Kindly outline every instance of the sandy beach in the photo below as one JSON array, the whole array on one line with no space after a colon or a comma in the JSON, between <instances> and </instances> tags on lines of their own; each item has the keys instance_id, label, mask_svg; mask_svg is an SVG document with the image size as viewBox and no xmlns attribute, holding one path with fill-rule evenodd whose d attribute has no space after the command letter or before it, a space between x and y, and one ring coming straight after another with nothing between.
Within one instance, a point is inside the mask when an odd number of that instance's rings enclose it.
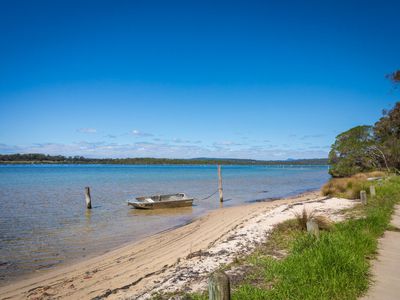
<instances>
[{"instance_id":1,"label":"sandy beach","mask_svg":"<svg viewBox=\"0 0 400 300\"><path fill-rule=\"evenodd\" d=\"M208 274L223 264L229 263L236 257L251 252L257 244L265 241L268 237L268 232L273 226L294 216L294 212L305 208L328 216L334 220L341 220L340 210L354 206L355 201L344 199L322 197L318 192L311 192L294 197L267 202L261 202L233 207L217 209L184 226L163 232L107 253L98 257L66 267L60 267L33 278L15 282L0 289L1 299L52 299L56 298L73 299L147 299L156 291L171 291L179 289L189 291L201 290L205 287Z\"/></svg>"}]
</instances>

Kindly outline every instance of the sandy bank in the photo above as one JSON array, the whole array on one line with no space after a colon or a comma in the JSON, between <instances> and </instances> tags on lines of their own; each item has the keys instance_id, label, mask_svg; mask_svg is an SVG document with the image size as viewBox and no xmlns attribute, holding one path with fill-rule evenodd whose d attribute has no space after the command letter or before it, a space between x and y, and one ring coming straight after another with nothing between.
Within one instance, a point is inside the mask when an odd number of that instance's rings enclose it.
<instances>
[{"instance_id":1,"label":"sandy bank","mask_svg":"<svg viewBox=\"0 0 400 300\"><path fill-rule=\"evenodd\" d=\"M230 262L237 256L251 251L257 243L263 242L267 237L267 232L276 224L293 217L293 212L302 210L304 205L311 210L321 211L336 219L335 214L341 209L353 206L353 201L342 199L326 199L315 192L287 199L252 204L215 210L187 225L173 230L161 233L87 261L76 264L66 268L60 268L38 277L13 283L0 289L0 299L52 299L57 298L80 299L92 299L97 297L111 299L145 299L154 292L161 290L172 290L176 289L197 290L205 286L207 274L221 264Z\"/></svg>"}]
</instances>

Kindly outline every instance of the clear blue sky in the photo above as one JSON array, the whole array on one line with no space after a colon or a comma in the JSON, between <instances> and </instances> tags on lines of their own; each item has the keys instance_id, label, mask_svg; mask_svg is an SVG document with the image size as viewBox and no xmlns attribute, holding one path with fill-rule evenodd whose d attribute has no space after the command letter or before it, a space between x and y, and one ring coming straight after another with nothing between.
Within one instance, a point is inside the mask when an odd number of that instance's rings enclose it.
<instances>
[{"instance_id":1,"label":"clear blue sky","mask_svg":"<svg viewBox=\"0 0 400 300\"><path fill-rule=\"evenodd\" d=\"M400 68L400 1L63 1L38 1L0 1L0 153L33 152L94 157L224 157L273 159L326 157L330 146L337 134L356 125L373 123L381 116L381 110L392 106L399 99L385 75Z\"/></svg>"}]
</instances>

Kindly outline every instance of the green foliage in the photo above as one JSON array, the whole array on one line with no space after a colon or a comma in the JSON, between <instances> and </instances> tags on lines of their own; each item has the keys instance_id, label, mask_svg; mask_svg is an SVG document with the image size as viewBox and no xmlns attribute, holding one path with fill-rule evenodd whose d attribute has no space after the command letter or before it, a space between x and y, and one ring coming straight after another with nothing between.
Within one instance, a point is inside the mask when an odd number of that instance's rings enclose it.
<instances>
[{"instance_id":1,"label":"green foliage","mask_svg":"<svg viewBox=\"0 0 400 300\"><path fill-rule=\"evenodd\" d=\"M268 292L258 287L255 287L249 284L244 284L233 294L232 299L235 300L242 300L246 299L257 300L274 299L272 298L267 298L270 297L270 296Z\"/></svg>"},{"instance_id":2,"label":"green foliage","mask_svg":"<svg viewBox=\"0 0 400 300\"><path fill-rule=\"evenodd\" d=\"M205 293L194 293L190 294L182 292L172 293L164 293L160 292L152 295L150 299L153 300L169 300L173 299L188 300L208 300L208 295Z\"/></svg>"},{"instance_id":3,"label":"green foliage","mask_svg":"<svg viewBox=\"0 0 400 300\"><path fill-rule=\"evenodd\" d=\"M373 126L358 126L351 129L338 135L335 142L332 146L329 154L330 174L335 177L341 177L350 176L356 173L385 168L387 171L392 170L399 172L400 166L400 101L389 111L384 110L383 115L377 123ZM397 87L400 83L400 70L398 70L387 76Z\"/></svg>"},{"instance_id":4,"label":"green foliage","mask_svg":"<svg viewBox=\"0 0 400 300\"><path fill-rule=\"evenodd\" d=\"M370 126L358 126L338 135L335 142L332 146L329 155L329 163L331 167L329 171L332 176L339 177L349 176L359 172L368 171L372 169L374 165L374 160L370 156L366 155L371 147L375 142L372 127Z\"/></svg>"},{"instance_id":5,"label":"green foliage","mask_svg":"<svg viewBox=\"0 0 400 300\"><path fill-rule=\"evenodd\" d=\"M395 84L399 84L400 82L400 70L398 70L394 72L386 76Z\"/></svg>"},{"instance_id":6,"label":"green foliage","mask_svg":"<svg viewBox=\"0 0 400 300\"><path fill-rule=\"evenodd\" d=\"M250 257L248 261L256 264L262 268L261 272L249 274L248 280L239 285L233 293L233 299L357 299L367 290L370 280L369 270L370 266L369 259L375 255L377 247L377 240L388 227L395 203L400 200L400 178L396 177L391 179L377 189L377 196L369 201L367 206L363 208L363 218L351 219L335 225L330 232L322 231L318 241L312 236L299 231L290 245L289 254L285 259L279 260L257 254ZM284 230L279 234L285 234Z\"/></svg>"},{"instance_id":7,"label":"green foliage","mask_svg":"<svg viewBox=\"0 0 400 300\"><path fill-rule=\"evenodd\" d=\"M389 166L396 169L400 169L400 102L397 102L395 106L391 110L383 112L383 115L378 122L375 123L374 130L376 140L385 156L386 161Z\"/></svg>"}]
</instances>

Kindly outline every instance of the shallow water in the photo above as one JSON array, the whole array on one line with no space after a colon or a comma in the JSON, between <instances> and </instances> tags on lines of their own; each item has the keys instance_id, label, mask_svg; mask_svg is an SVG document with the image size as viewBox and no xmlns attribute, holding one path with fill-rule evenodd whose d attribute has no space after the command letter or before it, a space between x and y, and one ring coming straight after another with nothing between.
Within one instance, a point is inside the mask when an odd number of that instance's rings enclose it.
<instances>
[{"instance_id":1,"label":"shallow water","mask_svg":"<svg viewBox=\"0 0 400 300\"><path fill-rule=\"evenodd\" d=\"M184 192L198 199L205 198L217 190L217 170L215 166L177 166L153 165L149 166L105 165L0 165L0 285L32 273L39 273L60 264L96 255L121 245L190 221L195 217L220 206L217 194L206 200L196 200L194 206L190 208L144 211L132 209L127 206L127 200L142 195ZM329 178L327 166L222 166L225 206L233 206L260 199L282 197L318 188ZM84 189L85 185L91 187L93 210L85 210Z\"/></svg>"}]
</instances>

